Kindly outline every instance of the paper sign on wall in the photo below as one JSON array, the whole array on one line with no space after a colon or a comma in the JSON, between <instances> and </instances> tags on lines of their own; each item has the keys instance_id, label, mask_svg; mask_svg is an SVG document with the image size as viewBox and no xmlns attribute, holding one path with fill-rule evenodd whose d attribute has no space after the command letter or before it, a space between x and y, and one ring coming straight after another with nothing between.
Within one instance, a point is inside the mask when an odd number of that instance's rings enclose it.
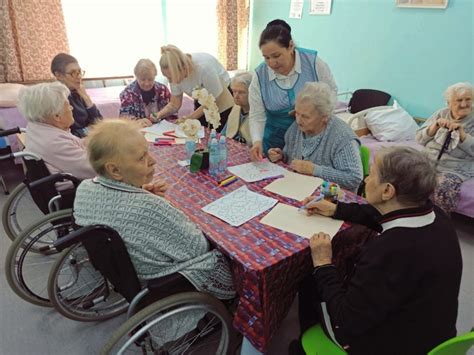
<instances>
[{"instance_id":1,"label":"paper sign on wall","mask_svg":"<svg viewBox=\"0 0 474 355\"><path fill-rule=\"evenodd\" d=\"M302 15L304 0L291 0L290 7L290 11L289 18L292 18L301 19Z\"/></svg>"},{"instance_id":2,"label":"paper sign on wall","mask_svg":"<svg viewBox=\"0 0 474 355\"><path fill-rule=\"evenodd\" d=\"M331 8L332 0L310 0L310 9L309 13L312 15L329 15L331 12Z\"/></svg>"}]
</instances>

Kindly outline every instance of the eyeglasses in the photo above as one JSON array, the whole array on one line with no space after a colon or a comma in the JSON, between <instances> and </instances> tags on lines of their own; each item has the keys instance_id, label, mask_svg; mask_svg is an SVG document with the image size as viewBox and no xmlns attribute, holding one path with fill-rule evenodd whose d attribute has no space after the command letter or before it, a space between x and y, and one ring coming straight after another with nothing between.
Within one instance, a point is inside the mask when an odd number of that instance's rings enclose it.
<instances>
[{"instance_id":1,"label":"eyeglasses","mask_svg":"<svg viewBox=\"0 0 474 355\"><path fill-rule=\"evenodd\" d=\"M83 70L75 70L71 71L67 73L64 74L68 75L72 77L75 78L80 77L78 76L84 77L85 73L85 71Z\"/></svg>"}]
</instances>

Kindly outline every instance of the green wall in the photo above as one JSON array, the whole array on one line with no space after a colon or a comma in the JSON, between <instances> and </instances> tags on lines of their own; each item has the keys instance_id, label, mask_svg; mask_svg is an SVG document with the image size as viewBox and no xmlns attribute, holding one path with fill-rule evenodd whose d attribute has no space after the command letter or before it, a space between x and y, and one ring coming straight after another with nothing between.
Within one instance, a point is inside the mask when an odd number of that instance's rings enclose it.
<instances>
[{"instance_id":1,"label":"green wall","mask_svg":"<svg viewBox=\"0 0 474 355\"><path fill-rule=\"evenodd\" d=\"M276 18L281 18L288 22L292 28L292 36L298 46L314 49L318 50L320 56L329 64L338 85L339 92L361 88L371 88L383 90L389 93L414 116L427 117L445 104L442 94L446 87L455 82L464 81L474 82L474 31L473 27L474 9L474 0L449 0L448 9L417 9L397 8L394 0L333 0L331 16L319 16L309 15L309 0L305 0L302 19L288 19L290 0L252 0L249 56L250 60L250 68L254 69L262 60L258 45L259 35L269 21Z\"/></svg>"}]
</instances>

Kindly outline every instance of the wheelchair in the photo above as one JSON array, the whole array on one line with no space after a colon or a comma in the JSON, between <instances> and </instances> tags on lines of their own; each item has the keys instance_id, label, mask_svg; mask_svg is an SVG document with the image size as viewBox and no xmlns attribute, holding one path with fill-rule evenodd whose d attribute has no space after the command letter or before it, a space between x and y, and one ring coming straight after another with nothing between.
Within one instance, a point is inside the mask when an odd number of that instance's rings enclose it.
<instances>
[{"instance_id":1,"label":"wheelchair","mask_svg":"<svg viewBox=\"0 0 474 355\"><path fill-rule=\"evenodd\" d=\"M8 283L13 291L24 300L36 305L43 306L51 306L47 294L47 280L51 267L58 256L58 252L54 247L53 242L59 238L68 234L74 230L74 226L72 212L71 208L60 210L44 215L24 229L16 238L9 248L5 260L5 272ZM31 183L29 187L33 190L41 189L45 186L54 186L55 182L71 181L76 188L80 181L68 174L53 174Z\"/></svg>"},{"instance_id":2,"label":"wheelchair","mask_svg":"<svg viewBox=\"0 0 474 355\"><path fill-rule=\"evenodd\" d=\"M39 185L32 185L33 182L50 175L50 173L41 157L33 153L25 151L13 153L8 147L7 154L0 156L0 160L22 158L26 171L24 181L20 184L10 193L2 211L2 223L8 238L13 241L32 223L36 222L47 214L58 210L72 207L74 190L57 191L53 182ZM25 130L18 128L8 130L0 131L0 138L21 132Z\"/></svg>"},{"instance_id":3,"label":"wheelchair","mask_svg":"<svg viewBox=\"0 0 474 355\"><path fill-rule=\"evenodd\" d=\"M142 287L124 244L119 234L111 228L103 225L93 225L81 228L54 242L55 249L62 252L52 269L48 282L48 294L55 309L70 319L85 321L93 321L107 319L123 312L128 308L127 320L112 336L102 349L101 354L126 354L130 353L151 354L185 354L204 349L206 354L227 354L238 345L238 337L231 324L231 316L223 303L210 295L198 292L183 292L165 297L147 306L152 301L154 291L171 289L181 275L175 274L166 277L150 280ZM76 258L85 261L84 265L80 265Z\"/></svg>"}]
</instances>

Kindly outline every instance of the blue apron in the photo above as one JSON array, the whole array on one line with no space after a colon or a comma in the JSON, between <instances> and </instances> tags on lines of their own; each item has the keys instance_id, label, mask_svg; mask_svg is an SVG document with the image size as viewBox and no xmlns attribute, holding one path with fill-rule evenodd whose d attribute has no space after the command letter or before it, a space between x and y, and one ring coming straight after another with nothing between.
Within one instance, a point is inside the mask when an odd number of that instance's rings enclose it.
<instances>
[{"instance_id":1,"label":"blue apron","mask_svg":"<svg viewBox=\"0 0 474 355\"><path fill-rule=\"evenodd\" d=\"M260 89L263 103L264 103L266 114L266 121L263 138L263 152L266 155L269 148L284 148L284 136L286 131L289 127L295 121L294 117L289 115L290 111L294 110L296 96L302 89L305 83L319 81L315 69L315 63L317 55L316 51L300 48L296 48L295 56L299 54L301 63L301 72L292 88L288 89L284 89L279 86L275 80L269 80L268 71L268 66L264 63L260 64L256 69L256 73L259 79Z\"/></svg>"}]
</instances>

